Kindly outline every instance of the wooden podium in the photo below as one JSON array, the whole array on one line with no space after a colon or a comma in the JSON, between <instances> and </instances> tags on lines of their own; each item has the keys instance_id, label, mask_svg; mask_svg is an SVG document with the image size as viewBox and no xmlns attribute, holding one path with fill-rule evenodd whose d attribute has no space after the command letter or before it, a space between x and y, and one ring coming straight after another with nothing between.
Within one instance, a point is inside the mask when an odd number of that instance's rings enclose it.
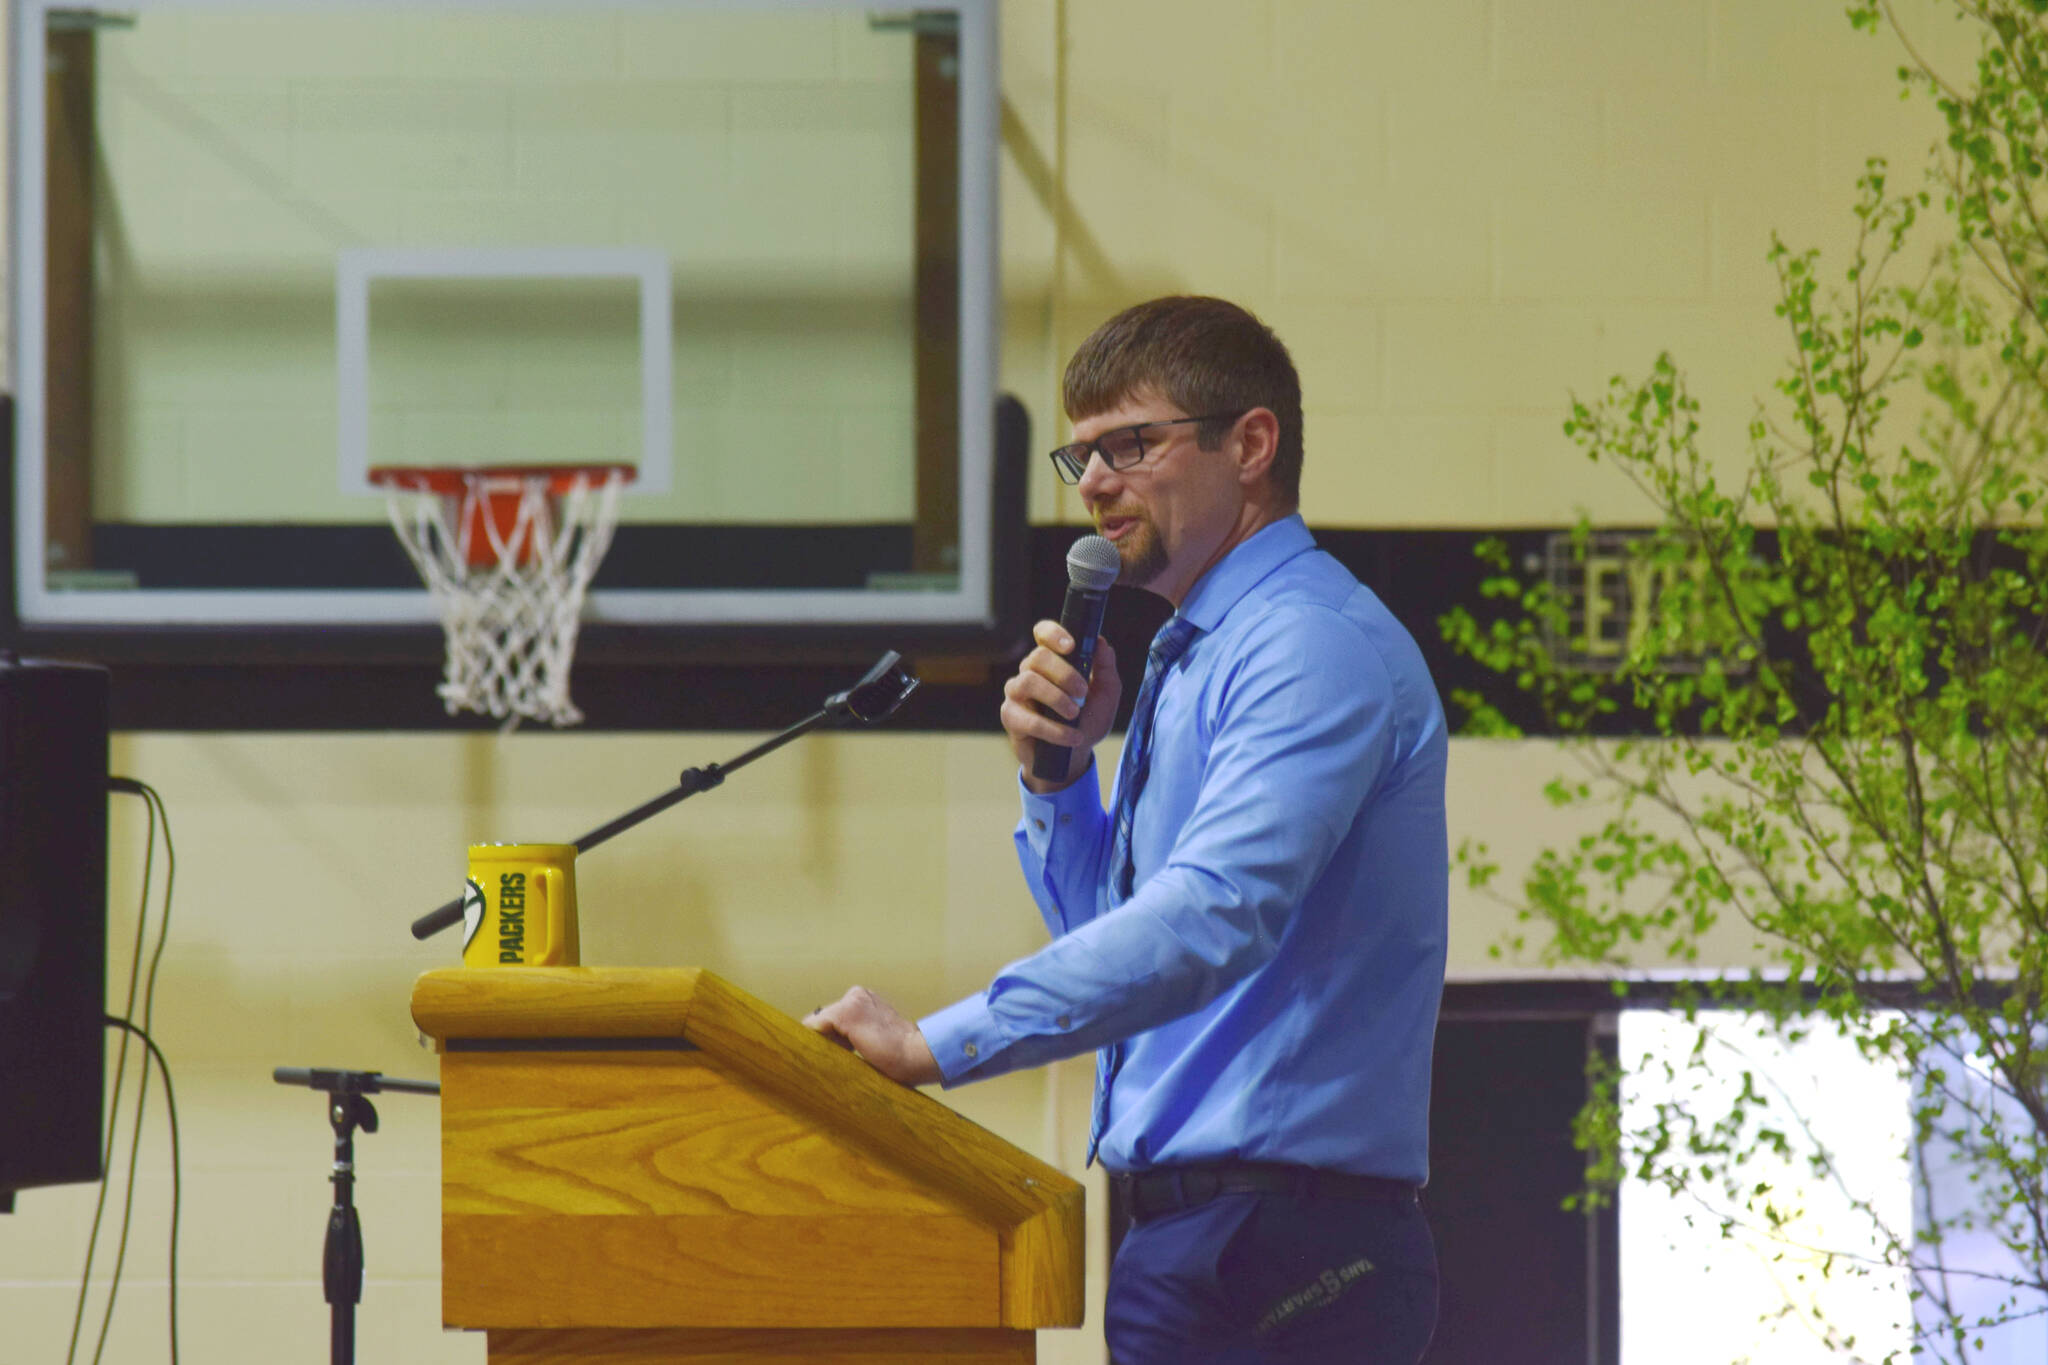
<instances>
[{"instance_id":1,"label":"wooden podium","mask_svg":"<svg viewBox=\"0 0 2048 1365\"><path fill-rule=\"evenodd\" d=\"M451 1327L486 1329L492 1365L614 1365L720 1361L820 1365L1035 1360L1034 1329L1082 1321L1083 1193L1078 1184L919 1093L897 1085L809 1029L701 969L516 968L432 970L415 984L412 1017L441 1050L443 1319Z\"/></svg>"}]
</instances>

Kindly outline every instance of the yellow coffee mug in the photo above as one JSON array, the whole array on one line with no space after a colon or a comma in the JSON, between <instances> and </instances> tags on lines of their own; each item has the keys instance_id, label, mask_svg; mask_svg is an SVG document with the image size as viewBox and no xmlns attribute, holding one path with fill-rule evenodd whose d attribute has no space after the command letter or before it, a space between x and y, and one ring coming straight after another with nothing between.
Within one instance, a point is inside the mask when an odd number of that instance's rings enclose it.
<instances>
[{"instance_id":1,"label":"yellow coffee mug","mask_svg":"<svg viewBox=\"0 0 2048 1365\"><path fill-rule=\"evenodd\" d=\"M574 867L576 847L562 844L479 844L469 846L469 872L463 896L463 964L468 967L580 965Z\"/></svg>"}]
</instances>

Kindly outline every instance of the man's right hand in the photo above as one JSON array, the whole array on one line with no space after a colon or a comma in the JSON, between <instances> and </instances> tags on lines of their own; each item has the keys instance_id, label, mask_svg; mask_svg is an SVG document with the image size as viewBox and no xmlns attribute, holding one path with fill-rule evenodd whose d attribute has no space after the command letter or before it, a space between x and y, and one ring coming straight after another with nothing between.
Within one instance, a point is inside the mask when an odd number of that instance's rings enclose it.
<instances>
[{"instance_id":1,"label":"man's right hand","mask_svg":"<svg viewBox=\"0 0 2048 1365\"><path fill-rule=\"evenodd\" d=\"M1094 746L1108 733L1122 693L1114 650L1104 637L1097 640L1090 677L1084 680L1067 657L1076 645L1069 633L1054 620L1039 621L1032 630L1036 646L1022 661L1016 674L1005 684L1000 719L1020 763L1026 788L1042 794L1064 788L1088 768ZM1034 751L1039 740L1071 749L1068 771L1062 781L1042 781L1032 776ZM1040 710L1041 706L1073 724L1062 724Z\"/></svg>"}]
</instances>

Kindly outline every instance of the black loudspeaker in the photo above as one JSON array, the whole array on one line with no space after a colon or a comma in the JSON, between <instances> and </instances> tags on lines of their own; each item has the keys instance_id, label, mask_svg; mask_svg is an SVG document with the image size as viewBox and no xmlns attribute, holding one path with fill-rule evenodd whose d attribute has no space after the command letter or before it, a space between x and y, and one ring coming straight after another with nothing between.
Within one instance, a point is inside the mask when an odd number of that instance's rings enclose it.
<instances>
[{"instance_id":1,"label":"black loudspeaker","mask_svg":"<svg viewBox=\"0 0 2048 1365\"><path fill-rule=\"evenodd\" d=\"M13 1190L100 1179L104 1074L109 676L96 666L21 659L0 652L0 1209L10 1205Z\"/></svg>"}]
</instances>

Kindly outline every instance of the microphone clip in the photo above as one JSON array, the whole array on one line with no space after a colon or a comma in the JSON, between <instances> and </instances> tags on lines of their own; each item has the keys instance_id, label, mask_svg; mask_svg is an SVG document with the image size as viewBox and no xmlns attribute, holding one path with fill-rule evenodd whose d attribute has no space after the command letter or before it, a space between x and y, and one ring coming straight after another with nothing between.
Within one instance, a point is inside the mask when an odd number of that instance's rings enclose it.
<instances>
[{"instance_id":1,"label":"microphone clip","mask_svg":"<svg viewBox=\"0 0 2048 1365\"><path fill-rule=\"evenodd\" d=\"M887 718L919 687L920 681L903 662L899 652L888 650L852 688L826 698L823 709L835 722L851 718L865 724L872 724Z\"/></svg>"}]
</instances>

